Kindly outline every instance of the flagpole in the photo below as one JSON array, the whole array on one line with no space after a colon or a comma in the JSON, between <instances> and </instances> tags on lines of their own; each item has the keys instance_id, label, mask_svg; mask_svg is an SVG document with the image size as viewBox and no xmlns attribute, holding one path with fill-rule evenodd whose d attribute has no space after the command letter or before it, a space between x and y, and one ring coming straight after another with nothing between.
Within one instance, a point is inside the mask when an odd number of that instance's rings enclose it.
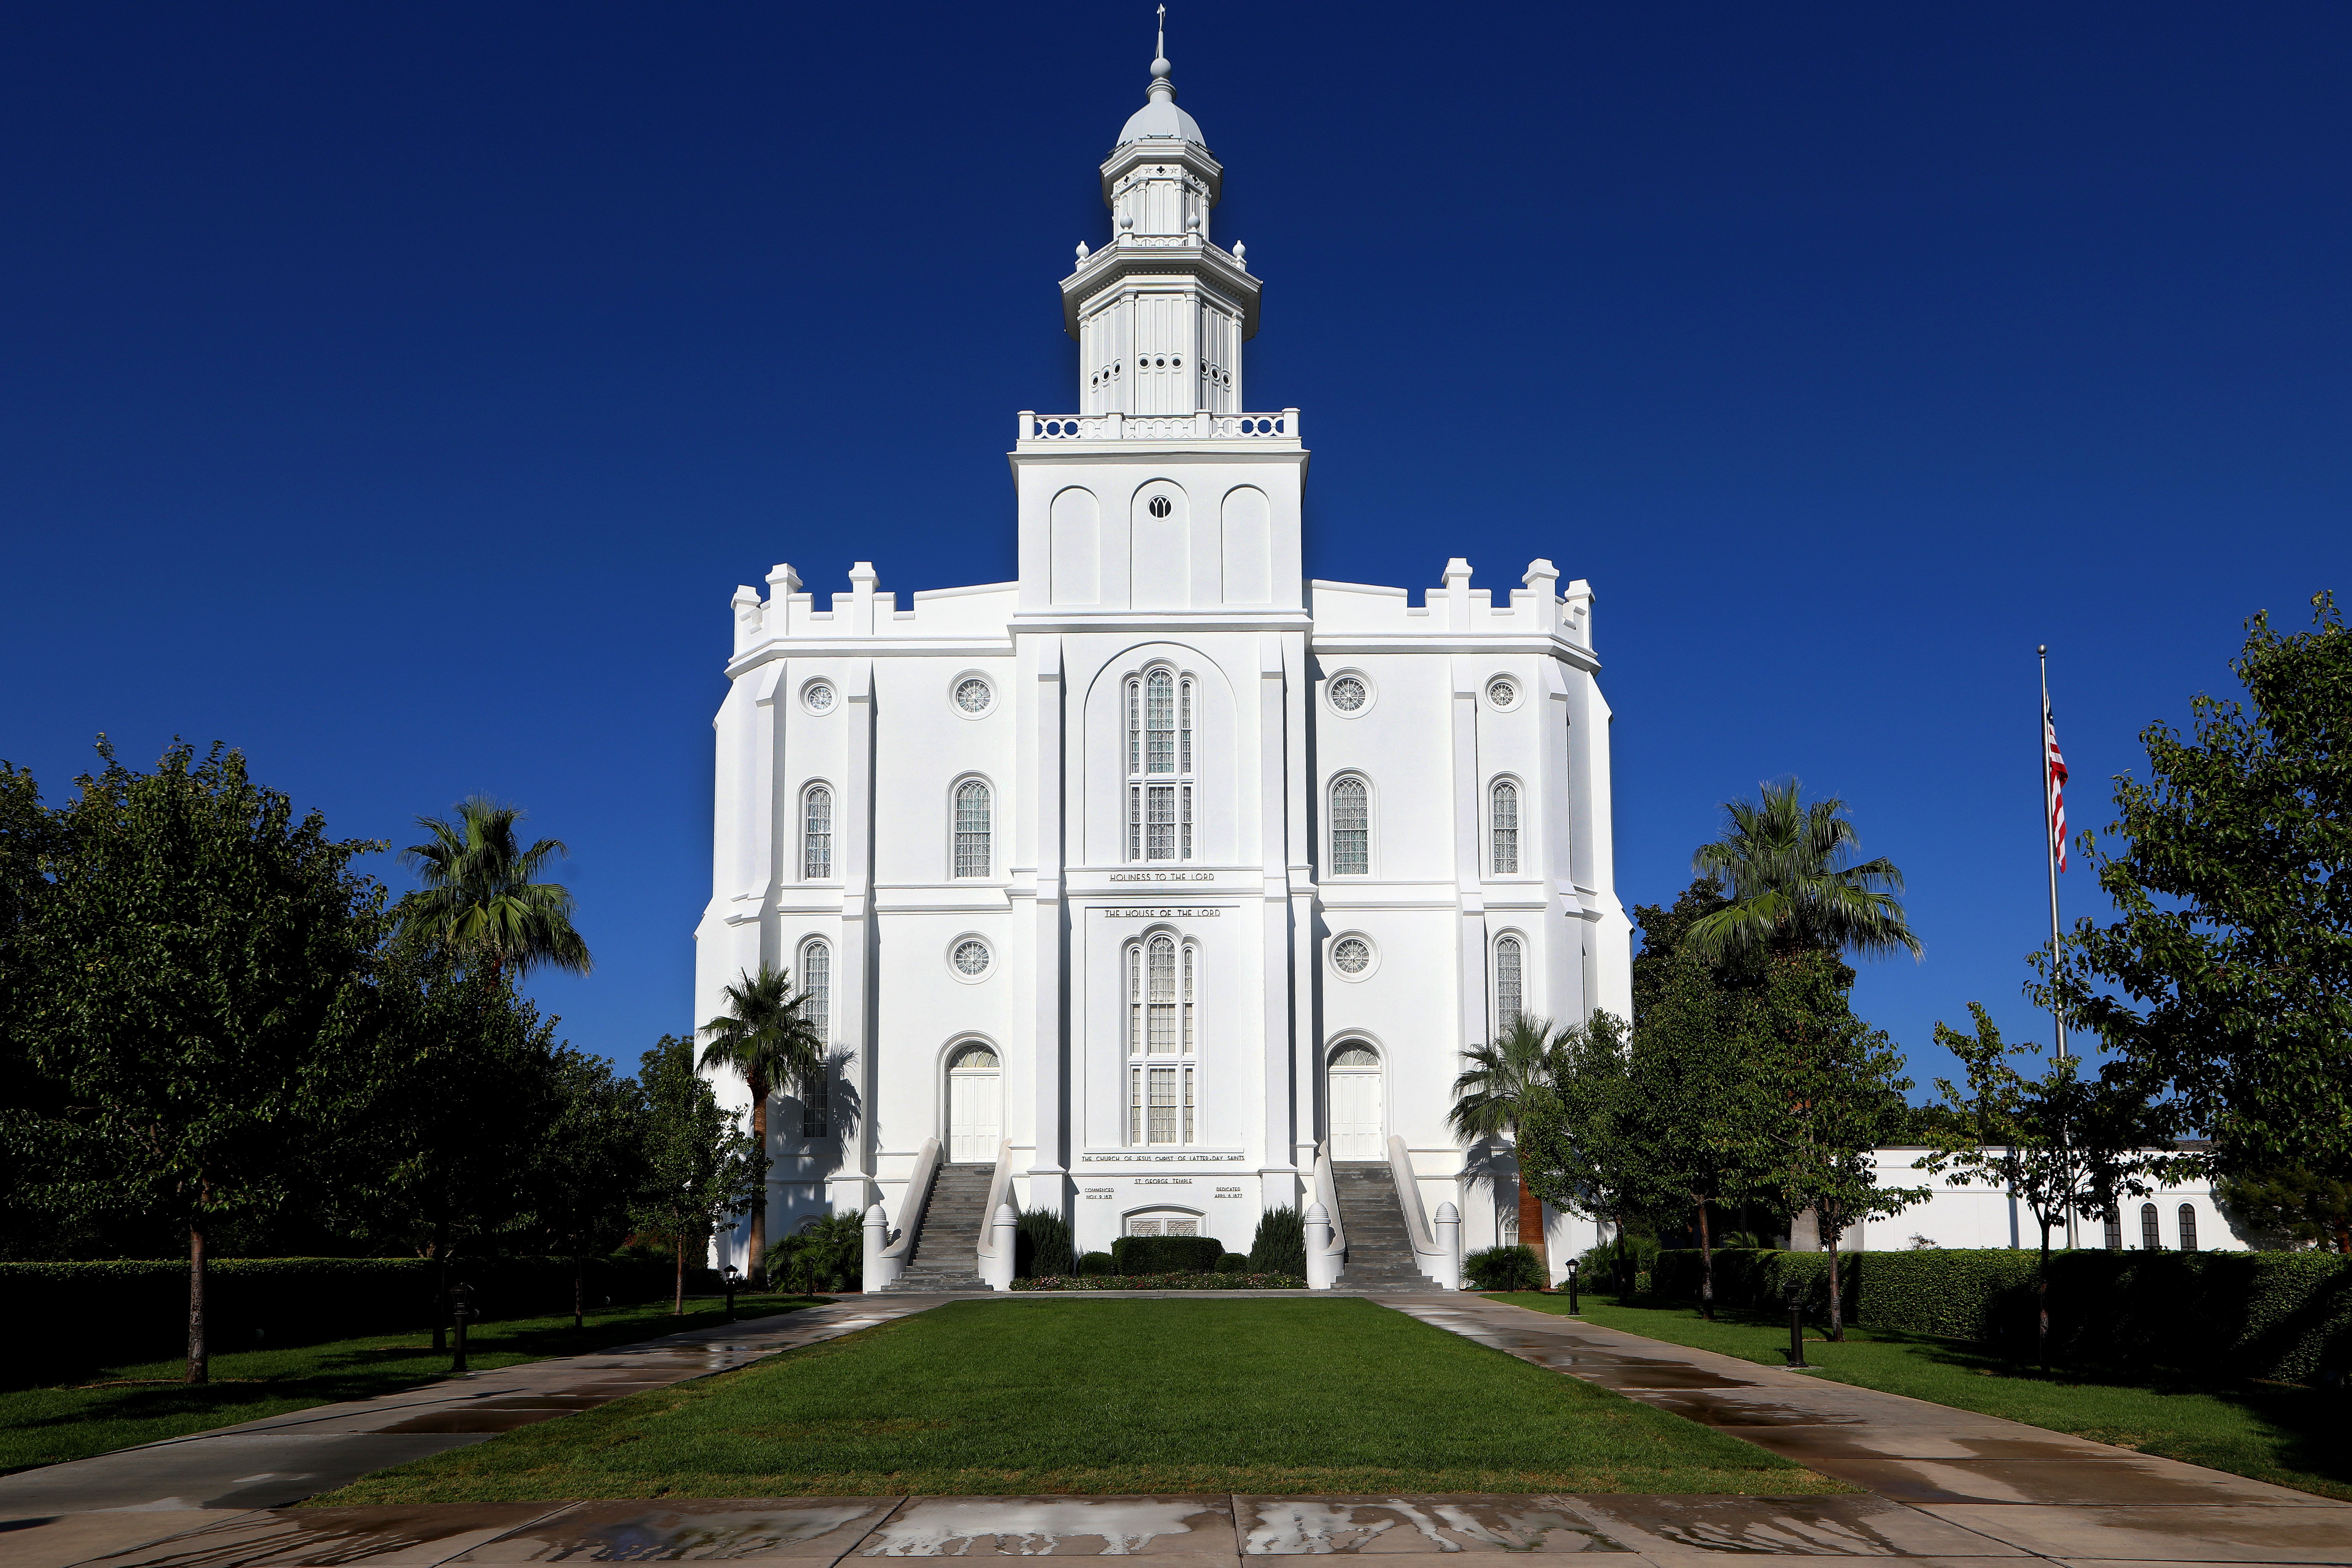
<instances>
[{"instance_id":1,"label":"flagpole","mask_svg":"<svg viewBox=\"0 0 2352 1568\"><path fill-rule=\"evenodd\" d=\"M2050 763L2051 718L2047 679L2047 647L2042 644L2037 648L2041 669L2042 725L2038 742L2043 811L2043 831L2051 921L2052 997L2056 1055L2063 1059L2069 1055L2063 1017L2056 992L2061 949L2061 925L2054 807L2053 797L2054 783Z\"/></svg>"},{"instance_id":2,"label":"flagpole","mask_svg":"<svg viewBox=\"0 0 2352 1568\"><path fill-rule=\"evenodd\" d=\"M2058 844L2053 795L2056 785L2051 762L2053 727L2048 693L2046 645L2038 645L2042 706L2039 747L2043 813L2043 833L2051 917L2052 1001L2056 1057L2062 1060L2068 1057L2066 1033L2062 1005L2058 993L2061 933L2058 875ZM2065 1219L2065 1240L2069 1251L2077 1247L2077 1216L2070 1204Z\"/></svg>"}]
</instances>

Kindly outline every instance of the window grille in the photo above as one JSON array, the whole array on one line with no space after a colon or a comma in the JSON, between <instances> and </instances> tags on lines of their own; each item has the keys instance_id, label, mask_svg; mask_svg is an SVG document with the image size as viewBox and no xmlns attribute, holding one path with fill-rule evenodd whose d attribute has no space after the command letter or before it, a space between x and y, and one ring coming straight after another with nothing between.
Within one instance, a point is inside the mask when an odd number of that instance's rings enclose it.
<instances>
[{"instance_id":1,"label":"window grille","mask_svg":"<svg viewBox=\"0 0 2352 1568\"><path fill-rule=\"evenodd\" d=\"M1335 678L1327 688L1327 698L1332 707L1342 713L1353 713L1364 708L1368 696L1367 689L1361 678L1349 675Z\"/></svg>"},{"instance_id":2,"label":"window grille","mask_svg":"<svg viewBox=\"0 0 2352 1568\"><path fill-rule=\"evenodd\" d=\"M1518 790L1514 783L1503 781L1494 784L1491 795L1492 876L1517 876L1519 870L1519 826Z\"/></svg>"},{"instance_id":3,"label":"window grille","mask_svg":"<svg viewBox=\"0 0 2352 1568\"><path fill-rule=\"evenodd\" d=\"M958 878L985 878L991 874L991 814L988 786L978 780L969 780L959 785L955 794L954 875Z\"/></svg>"},{"instance_id":4,"label":"window grille","mask_svg":"<svg viewBox=\"0 0 2352 1568\"><path fill-rule=\"evenodd\" d=\"M2161 1248L2158 1207L2151 1203L2143 1205L2140 1212L2143 1249L2154 1251Z\"/></svg>"},{"instance_id":5,"label":"window grille","mask_svg":"<svg viewBox=\"0 0 2352 1568\"><path fill-rule=\"evenodd\" d=\"M1170 935L1154 935L1127 948L1128 1050L1131 1058L1129 1083L1129 1139L1131 1143L1146 1145L1192 1144L1197 1138L1196 1065L1192 1058L1198 1047L1196 1015L1198 951Z\"/></svg>"},{"instance_id":6,"label":"window grille","mask_svg":"<svg viewBox=\"0 0 2352 1568\"><path fill-rule=\"evenodd\" d=\"M821 1046L830 1044L830 948L824 942L814 941L803 946L800 962L800 1014L814 1029ZM821 1068L813 1080L803 1085L802 1137L821 1138L829 1134L830 1068Z\"/></svg>"},{"instance_id":7,"label":"window grille","mask_svg":"<svg viewBox=\"0 0 2352 1568\"><path fill-rule=\"evenodd\" d=\"M952 964L960 973L969 977L976 977L986 973L991 966L992 955L986 942L975 938L965 940L956 944L951 956Z\"/></svg>"},{"instance_id":8,"label":"window grille","mask_svg":"<svg viewBox=\"0 0 2352 1568\"><path fill-rule=\"evenodd\" d=\"M959 683L955 689L954 701L962 711L974 715L986 711L992 700L992 693L986 680L975 677L967 679Z\"/></svg>"},{"instance_id":9,"label":"window grille","mask_svg":"<svg viewBox=\"0 0 2352 1568\"><path fill-rule=\"evenodd\" d=\"M1332 947L1332 961L1335 968L1344 974L1356 975L1364 973L1370 967L1371 953L1369 942L1363 937L1344 937Z\"/></svg>"},{"instance_id":10,"label":"window grille","mask_svg":"<svg viewBox=\"0 0 2352 1568\"><path fill-rule=\"evenodd\" d=\"M1335 783L1331 792L1331 872L1336 875L1367 875L1369 871L1369 813L1367 786L1361 778L1344 777Z\"/></svg>"},{"instance_id":11,"label":"window grille","mask_svg":"<svg viewBox=\"0 0 2352 1568\"><path fill-rule=\"evenodd\" d=\"M1498 1035L1513 1027L1521 1017L1523 1000L1523 954L1518 938L1507 936L1497 941L1495 950L1495 1001L1496 1028Z\"/></svg>"},{"instance_id":12,"label":"window grille","mask_svg":"<svg viewBox=\"0 0 2352 1568\"><path fill-rule=\"evenodd\" d=\"M2120 1250L2123 1247L2122 1225L2119 1212L2107 1215L2104 1223L2104 1246L2110 1250Z\"/></svg>"},{"instance_id":13,"label":"window grille","mask_svg":"<svg viewBox=\"0 0 2352 1568\"><path fill-rule=\"evenodd\" d=\"M2183 1204L2179 1206L2178 1215L2180 1250L2184 1252L2195 1252L2199 1250L2195 1210L2191 1205Z\"/></svg>"},{"instance_id":14,"label":"window grille","mask_svg":"<svg viewBox=\"0 0 2352 1568\"><path fill-rule=\"evenodd\" d=\"M803 879L827 879L833 876L832 829L832 801L829 789L818 784L809 788L804 795L803 840Z\"/></svg>"},{"instance_id":15,"label":"window grille","mask_svg":"<svg viewBox=\"0 0 2352 1568\"><path fill-rule=\"evenodd\" d=\"M1130 862L1191 860L1194 856L1195 682L1164 668L1153 668L1129 679L1126 686L1128 795L1126 805L1126 857Z\"/></svg>"}]
</instances>

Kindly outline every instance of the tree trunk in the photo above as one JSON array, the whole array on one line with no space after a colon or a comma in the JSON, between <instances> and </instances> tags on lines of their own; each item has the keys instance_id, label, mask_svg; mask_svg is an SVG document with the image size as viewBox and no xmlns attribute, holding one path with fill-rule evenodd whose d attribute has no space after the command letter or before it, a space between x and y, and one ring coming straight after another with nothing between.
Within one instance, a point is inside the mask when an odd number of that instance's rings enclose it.
<instances>
[{"instance_id":1,"label":"tree trunk","mask_svg":"<svg viewBox=\"0 0 2352 1568\"><path fill-rule=\"evenodd\" d=\"M1536 1260L1539 1289L1548 1289L1550 1283L1545 1232L1542 1198L1535 1193L1522 1170L1518 1181L1518 1224L1520 1243L1532 1247Z\"/></svg>"},{"instance_id":2,"label":"tree trunk","mask_svg":"<svg viewBox=\"0 0 2352 1568\"><path fill-rule=\"evenodd\" d=\"M1703 1319L1712 1322L1715 1295L1712 1268L1712 1248L1707 1204L1702 1200L1697 1206L1697 1224L1702 1257L1702 1279L1701 1300Z\"/></svg>"},{"instance_id":3,"label":"tree trunk","mask_svg":"<svg viewBox=\"0 0 2352 1568\"><path fill-rule=\"evenodd\" d=\"M436 1352L447 1351L446 1324L448 1307L448 1226L446 1213L435 1219L433 1250L436 1265L435 1296L432 1310L432 1349Z\"/></svg>"},{"instance_id":4,"label":"tree trunk","mask_svg":"<svg viewBox=\"0 0 2352 1568\"><path fill-rule=\"evenodd\" d=\"M584 1327L584 1257L575 1254L574 1299L575 1332Z\"/></svg>"},{"instance_id":5,"label":"tree trunk","mask_svg":"<svg viewBox=\"0 0 2352 1568\"><path fill-rule=\"evenodd\" d=\"M1839 1244L1841 1227L1832 1223L1822 1226L1826 1243L1825 1249L1828 1258L1828 1296L1831 1340L1840 1342L1843 1341Z\"/></svg>"},{"instance_id":6,"label":"tree trunk","mask_svg":"<svg viewBox=\"0 0 2352 1568\"><path fill-rule=\"evenodd\" d=\"M686 1232L682 1229L677 1234L676 1257L676 1291L674 1302L674 1316L683 1315Z\"/></svg>"},{"instance_id":7,"label":"tree trunk","mask_svg":"<svg viewBox=\"0 0 2352 1568\"><path fill-rule=\"evenodd\" d=\"M754 1290L762 1288L766 1241L766 1201L767 1184L764 1170L751 1203L746 1275ZM755 1148L763 1163L768 1154L768 1109L769 1087L762 1077L755 1079L750 1085L752 1096L751 1126Z\"/></svg>"},{"instance_id":8,"label":"tree trunk","mask_svg":"<svg viewBox=\"0 0 2352 1568\"><path fill-rule=\"evenodd\" d=\"M187 1352L184 1382L194 1385L209 1383L209 1360L206 1313L207 1263L205 1234L198 1225L192 1223L189 1231L190 1258Z\"/></svg>"},{"instance_id":9,"label":"tree trunk","mask_svg":"<svg viewBox=\"0 0 2352 1568\"><path fill-rule=\"evenodd\" d=\"M2048 1267L2050 1251L2050 1226L2045 1223L2041 1226L2040 1268L2037 1282L2037 1352L2041 1370L2046 1373L2049 1367L2048 1343L2050 1326Z\"/></svg>"}]
</instances>

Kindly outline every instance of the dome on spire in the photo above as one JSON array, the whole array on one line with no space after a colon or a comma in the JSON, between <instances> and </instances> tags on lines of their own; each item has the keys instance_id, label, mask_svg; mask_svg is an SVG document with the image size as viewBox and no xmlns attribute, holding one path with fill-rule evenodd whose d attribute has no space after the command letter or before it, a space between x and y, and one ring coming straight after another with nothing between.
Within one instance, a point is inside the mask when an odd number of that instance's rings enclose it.
<instances>
[{"instance_id":1,"label":"dome on spire","mask_svg":"<svg viewBox=\"0 0 2352 1568\"><path fill-rule=\"evenodd\" d=\"M1205 142L1196 121L1175 104L1175 92L1171 77L1171 67L1164 49L1164 5L1160 6L1160 31L1157 48L1150 68L1152 74L1147 104L1134 113L1126 123L1114 146L1125 146L1142 139L1177 139L1205 147Z\"/></svg>"}]
</instances>

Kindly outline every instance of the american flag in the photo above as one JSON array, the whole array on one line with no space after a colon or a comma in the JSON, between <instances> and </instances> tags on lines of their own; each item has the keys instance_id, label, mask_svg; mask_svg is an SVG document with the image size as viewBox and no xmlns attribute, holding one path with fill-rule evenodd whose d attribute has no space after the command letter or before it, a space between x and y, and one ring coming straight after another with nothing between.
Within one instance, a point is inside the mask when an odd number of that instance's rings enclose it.
<instances>
[{"instance_id":1,"label":"american flag","mask_svg":"<svg viewBox=\"0 0 2352 1568\"><path fill-rule=\"evenodd\" d=\"M2068 771L2054 732L2054 721L2045 697L2043 710L2043 723L2045 755L2045 795L2048 817L2046 826L2050 836L2056 867L2062 872L2067 868L2063 788L2068 777Z\"/></svg>"}]
</instances>

